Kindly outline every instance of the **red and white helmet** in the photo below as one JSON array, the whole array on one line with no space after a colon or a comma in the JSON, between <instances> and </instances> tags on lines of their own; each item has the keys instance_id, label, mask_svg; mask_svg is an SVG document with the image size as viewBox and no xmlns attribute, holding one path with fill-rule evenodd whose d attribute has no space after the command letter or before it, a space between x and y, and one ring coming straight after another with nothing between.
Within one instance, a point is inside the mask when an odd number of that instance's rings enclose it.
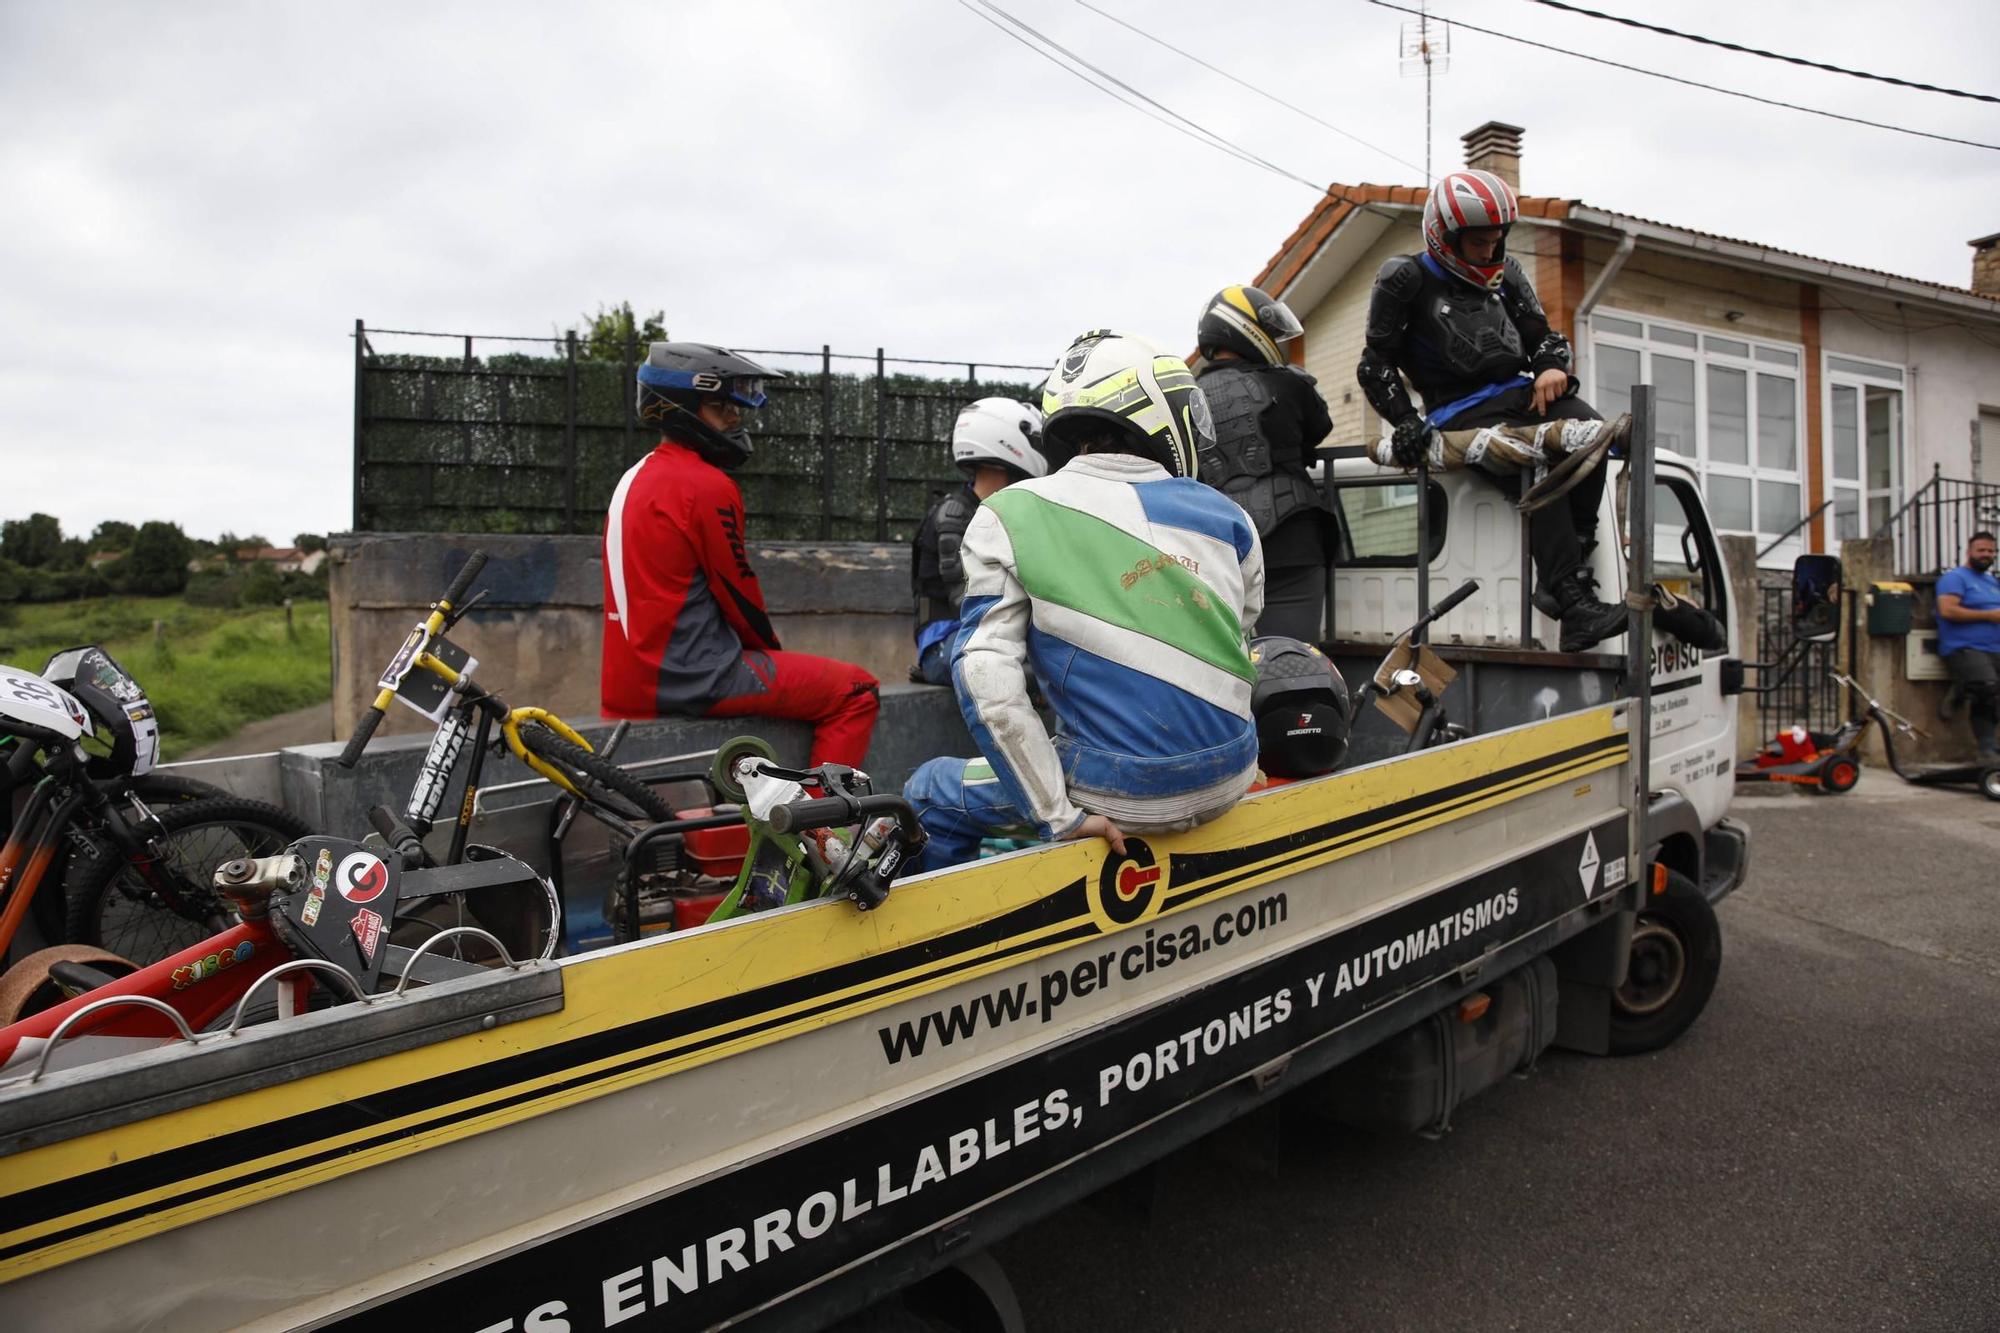
<instances>
[{"instance_id":1,"label":"red and white helmet","mask_svg":"<svg viewBox=\"0 0 2000 1333\"><path fill-rule=\"evenodd\" d=\"M1506 233L1519 216L1519 205L1511 187L1493 172L1468 169L1452 172L1439 179L1431 191L1423 215L1423 229L1428 253L1437 264L1474 286L1484 289L1498 289L1503 275ZM1458 250L1458 237L1463 231L1490 227L1502 228L1502 238L1490 264L1472 265Z\"/></svg>"}]
</instances>

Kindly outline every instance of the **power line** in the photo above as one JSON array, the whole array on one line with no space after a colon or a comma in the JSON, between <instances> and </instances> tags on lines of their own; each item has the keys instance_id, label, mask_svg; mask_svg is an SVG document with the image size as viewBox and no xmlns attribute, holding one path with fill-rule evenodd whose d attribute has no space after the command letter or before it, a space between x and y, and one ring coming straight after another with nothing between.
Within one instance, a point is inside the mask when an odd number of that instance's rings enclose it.
<instances>
[{"instance_id":1,"label":"power line","mask_svg":"<svg viewBox=\"0 0 2000 1333\"><path fill-rule=\"evenodd\" d=\"M1424 172L1422 167L1358 136L1196 55L1170 43L1150 32L1085 0L1074 0L1078 5L1236 84L1277 105L1413 170Z\"/></svg>"},{"instance_id":2,"label":"power line","mask_svg":"<svg viewBox=\"0 0 2000 1333\"><path fill-rule=\"evenodd\" d=\"M959 4L1023 46L1097 90L1197 142L1306 186L1324 201L1330 199L1389 220L1391 224L1421 231L1421 221L1403 214L1385 201L1367 200L1330 185L1322 186L1263 158L1173 110L1132 85L1109 74L1060 43L1019 20L989 0L958 0ZM1519 257L1544 257L1539 247L1509 245L1509 252ZM993 10L1036 40L1032 41L1003 25L985 10ZM1092 77L1093 72L1117 87L1112 87Z\"/></svg>"},{"instance_id":3,"label":"power line","mask_svg":"<svg viewBox=\"0 0 2000 1333\"><path fill-rule=\"evenodd\" d=\"M1076 65L1170 117L1192 137L1196 136L1244 161L1296 182L1319 194L1325 194L1325 188L1264 158L1210 130L1083 58L989 0L978 0L980 8L972 11L992 20L984 11L988 11ZM1102 84L1093 82L1101 90L1109 92ZM960 0L961 4L971 9L966 0Z\"/></svg>"},{"instance_id":4,"label":"power line","mask_svg":"<svg viewBox=\"0 0 2000 1333\"><path fill-rule=\"evenodd\" d=\"M1862 79L1876 81L1912 89L1991 103L2000 103L2000 96L1982 94L1857 70L1699 35L1554 0L1529 0L1529 2L1555 9L1722 49Z\"/></svg>"},{"instance_id":5,"label":"power line","mask_svg":"<svg viewBox=\"0 0 2000 1333\"><path fill-rule=\"evenodd\" d=\"M1460 20L1431 16L1458 27L1500 39L1687 86L1720 93L1766 105L1803 112L1841 121L1933 140L2000 152L2000 145L1934 133L1795 104L1663 73L1465 23ZM1386 0L1368 0L1369 4L1413 15L1422 15L1423 11Z\"/></svg>"}]
</instances>

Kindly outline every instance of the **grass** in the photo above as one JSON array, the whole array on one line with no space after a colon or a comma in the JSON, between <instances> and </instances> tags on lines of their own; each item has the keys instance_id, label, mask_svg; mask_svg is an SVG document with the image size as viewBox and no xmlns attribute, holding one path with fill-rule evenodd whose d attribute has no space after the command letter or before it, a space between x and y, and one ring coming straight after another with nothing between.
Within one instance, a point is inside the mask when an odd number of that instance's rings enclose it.
<instances>
[{"instance_id":1,"label":"grass","mask_svg":"<svg viewBox=\"0 0 2000 1333\"><path fill-rule=\"evenodd\" d=\"M328 608L325 602L298 602L294 609L294 635L287 637L283 607L244 609L194 607L176 598L113 597L65 603L15 605L10 624L0 624L0 662L36 672L55 651L90 642L106 648L144 687L161 721L163 760L225 738L248 723L325 701L331 696ZM156 620L162 628L158 642L153 631Z\"/></svg>"}]
</instances>

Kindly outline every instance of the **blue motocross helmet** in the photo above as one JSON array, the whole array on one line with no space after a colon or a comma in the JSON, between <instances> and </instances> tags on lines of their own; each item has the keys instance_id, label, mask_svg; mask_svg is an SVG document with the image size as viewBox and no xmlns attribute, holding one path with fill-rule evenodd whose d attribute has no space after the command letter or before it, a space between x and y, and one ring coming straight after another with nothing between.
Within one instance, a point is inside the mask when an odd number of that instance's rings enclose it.
<instances>
[{"instance_id":1,"label":"blue motocross helmet","mask_svg":"<svg viewBox=\"0 0 2000 1333\"><path fill-rule=\"evenodd\" d=\"M767 400L764 382L784 375L725 348L690 342L657 342L650 344L646 361L638 368L638 418L682 439L706 460L727 470L740 466L752 453L750 434L741 424L728 431L719 431L699 417L699 408L706 399L731 403L748 412L762 407Z\"/></svg>"}]
</instances>

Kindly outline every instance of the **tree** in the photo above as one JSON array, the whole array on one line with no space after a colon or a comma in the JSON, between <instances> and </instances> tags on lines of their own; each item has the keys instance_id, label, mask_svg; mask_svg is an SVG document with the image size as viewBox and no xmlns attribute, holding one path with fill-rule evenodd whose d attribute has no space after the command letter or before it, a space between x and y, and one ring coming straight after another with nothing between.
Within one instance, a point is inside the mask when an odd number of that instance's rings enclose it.
<instances>
[{"instance_id":1,"label":"tree","mask_svg":"<svg viewBox=\"0 0 2000 1333\"><path fill-rule=\"evenodd\" d=\"M243 578L239 596L240 604L247 606L274 605L282 601L284 595L282 579L274 565L260 560L249 564Z\"/></svg>"},{"instance_id":2,"label":"tree","mask_svg":"<svg viewBox=\"0 0 2000 1333\"><path fill-rule=\"evenodd\" d=\"M54 570L63 571L81 570L84 566L90 549L84 539L77 537L65 537L58 544L55 554L48 562L48 567Z\"/></svg>"},{"instance_id":3,"label":"tree","mask_svg":"<svg viewBox=\"0 0 2000 1333\"><path fill-rule=\"evenodd\" d=\"M312 533L298 533L294 539L294 546L302 553L306 554L327 549L327 542L324 536Z\"/></svg>"},{"instance_id":4,"label":"tree","mask_svg":"<svg viewBox=\"0 0 2000 1333\"><path fill-rule=\"evenodd\" d=\"M59 555L63 539L59 521L54 516L43 513L35 513L25 520L6 520L0 527L0 556L26 568L40 568L50 565Z\"/></svg>"},{"instance_id":5,"label":"tree","mask_svg":"<svg viewBox=\"0 0 2000 1333\"><path fill-rule=\"evenodd\" d=\"M108 519L97 526L88 542L90 552L119 551L129 550L137 530L133 524Z\"/></svg>"},{"instance_id":6,"label":"tree","mask_svg":"<svg viewBox=\"0 0 2000 1333\"><path fill-rule=\"evenodd\" d=\"M666 340L670 337L663 323L664 312L656 310L638 322L629 301L608 309L600 305L596 315L584 315L579 333L579 356L585 359L618 362L626 357L629 339L638 357L643 358L648 342Z\"/></svg>"},{"instance_id":7,"label":"tree","mask_svg":"<svg viewBox=\"0 0 2000 1333\"><path fill-rule=\"evenodd\" d=\"M150 520L137 530L128 554L115 567L126 589L134 593L164 595L179 593L186 587L189 575L187 566L193 546L177 524Z\"/></svg>"}]
</instances>

